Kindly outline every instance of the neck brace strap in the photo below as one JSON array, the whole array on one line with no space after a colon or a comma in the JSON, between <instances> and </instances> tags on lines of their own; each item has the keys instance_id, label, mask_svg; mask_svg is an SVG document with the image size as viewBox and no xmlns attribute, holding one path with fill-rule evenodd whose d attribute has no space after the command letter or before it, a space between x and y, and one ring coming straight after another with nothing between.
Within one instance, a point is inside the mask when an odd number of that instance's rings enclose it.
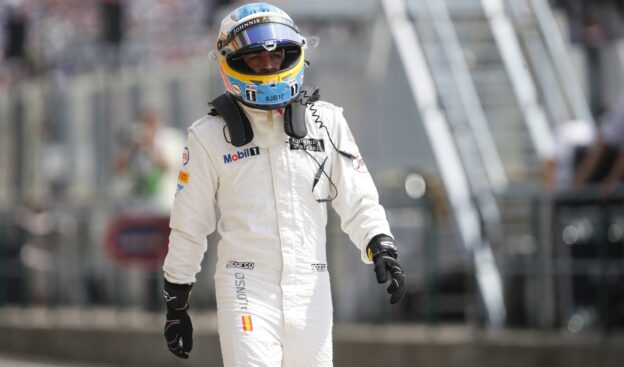
<instances>
[{"instance_id":1,"label":"neck brace strap","mask_svg":"<svg viewBox=\"0 0 624 367\"><path fill-rule=\"evenodd\" d=\"M212 109L209 114L215 116L220 115L225 119L229 134L229 142L236 147L240 147L245 145L252 141L254 135L249 120L242 110L228 93L224 93L210 102Z\"/></svg>"},{"instance_id":2,"label":"neck brace strap","mask_svg":"<svg viewBox=\"0 0 624 367\"><path fill-rule=\"evenodd\" d=\"M254 136L252 128L249 120L241 108L230 94L226 93L216 98L208 104L213 108L208 114L214 116L219 115L223 117L226 123L229 135L229 140L225 139L236 147L241 147L251 142ZM318 101L320 97L318 87L311 94L308 88L303 87L298 97L290 104L285 108L284 117L284 130L287 135L291 137L300 139L307 135L307 130L305 120L305 111L308 104Z\"/></svg>"}]
</instances>

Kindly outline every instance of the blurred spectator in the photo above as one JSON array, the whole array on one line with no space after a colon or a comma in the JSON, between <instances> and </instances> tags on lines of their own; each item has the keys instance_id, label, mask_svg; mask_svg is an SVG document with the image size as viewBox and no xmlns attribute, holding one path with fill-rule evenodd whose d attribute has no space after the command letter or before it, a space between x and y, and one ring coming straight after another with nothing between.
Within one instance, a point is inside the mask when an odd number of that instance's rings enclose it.
<instances>
[{"instance_id":1,"label":"blurred spectator","mask_svg":"<svg viewBox=\"0 0 624 367\"><path fill-rule=\"evenodd\" d=\"M6 3L0 10L0 18L3 23L0 32L0 38L2 42L3 61L0 65L0 83L5 82L12 83L28 75L29 69L28 41L30 25L25 4L18 0L14 0Z\"/></svg>"},{"instance_id":2,"label":"blurred spectator","mask_svg":"<svg viewBox=\"0 0 624 367\"><path fill-rule=\"evenodd\" d=\"M119 46L123 40L124 36L124 2L121 0L99 0L100 4L102 27L101 32L102 40L110 45Z\"/></svg>"},{"instance_id":3,"label":"blurred spectator","mask_svg":"<svg viewBox=\"0 0 624 367\"><path fill-rule=\"evenodd\" d=\"M214 8L221 1L213 0L10 0L0 7L0 18L3 23L0 29L0 40L3 44L2 57L15 59L17 55L27 54L28 60L39 74L59 73L63 76L73 76L100 68L108 59L109 49L106 45L120 45L118 60L122 66L155 65L184 61L197 56L206 55L212 40L207 38L207 28ZM12 78L5 76L11 73L4 62L0 67L0 84Z\"/></svg>"},{"instance_id":4,"label":"blurred spectator","mask_svg":"<svg viewBox=\"0 0 624 367\"><path fill-rule=\"evenodd\" d=\"M601 119L596 142L589 150L582 159L574 176L573 190L577 192L582 189L585 184L599 180L602 184L602 193L606 195L611 195L624 176L624 94L611 109Z\"/></svg>"},{"instance_id":5,"label":"blurred spectator","mask_svg":"<svg viewBox=\"0 0 624 367\"><path fill-rule=\"evenodd\" d=\"M595 134L589 122L581 120L572 120L566 121L556 127L554 132L556 148L555 156L551 159L546 161L543 170L545 186L551 191L562 192L571 190L574 176L575 166L575 157L579 150L585 150L595 142Z\"/></svg>"},{"instance_id":6,"label":"blurred spectator","mask_svg":"<svg viewBox=\"0 0 624 367\"><path fill-rule=\"evenodd\" d=\"M586 77L588 84L588 92L592 113L597 117L604 104L604 82L612 76L605 75L605 65L606 57L605 53L613 42L624 37L623 14L617 9L621 9L620 0L556 0L555 3L564 9L568 13L570 29L570 37L572 41L581 45L585 51L586 69Z\"/></svg>"},{"instance_id":7,"label":"blurred spectator","mask_svg":"<svg viewBox=\"0 0 624 367\"><path fill-rule=\"evenodd\" d=\"M180 155L183 150L184 140L182 133L177 130L163 125L156 113L150 110L145 110L140 115L139 121L134 124L130 136L124 139L123 144L118 153L114 163L114 170L117 176L125 176L125 180L117 186L118 190L117 194L124 196L129 195L133 198L138 200L138 205L160 210L169 210L175 195L177 164L181 160Z\"/></svg>"},{"instance_id":8,"label":"blurred spectator","mask_svg":"<svg viewBox=\"0 0 624 367\"><path fill-rule=\"evenodd\" d=\"M590 47L599 47L604 46L604 42L613 40L624 36L624 28L622 24L622 18L624 14L624 6L621 0L553 0L554 5L563 9L568 15L570 22L570 34L573 42L582 43Z\"/></svg>"},{"instance_id":9,"label":"blurred spectator","mask_svg":"<svg viewBox=\"0 0 624 367\"><path fill-rule=\"evenodd\" d=\"M116 192L122 206L120 215L127 211L131 212L137 209L168 216L173 204L176 188L178 163L182 161L182 155L185 139L184 135L179 131L164 125L154 110L144 109L139 116L139 120L132 125L130 136L125 138L114 163L114 168L117 178L117 188L122 192ZM159 276L160 272L152 269L142 274L136 274L138 278L143 278L145 293L143 301L148 310L156 310L160 305L160 291L162 282Z\"/></svg>"},{"instance_id":10,"label":"blurred spectator","mask_svg":"<svg viewBox=\"0 0 624 367\"><path fill-rule=\"evenodd\" d=\"M559 153L556 164L548 161L545 172L547 184L552 188L571 190L578 193L588 182L603 182L603 194L611 193L624 172L624 157L618 150L624 136L622 125L624 121L624 99L615 105L610 112L602 117L596 136L587 132L582 122L572 122L564 125L556 131ZM569 18L571 40L584 48L586 59L586 75L591 109L594 116L601 116L604 104L604 82L612 75L605 75L605 50L616 41L624 36L624 6L620 0L553 0L552 2L566 11Z\"/></svg>"},{"instance_id":11,"label":"blurred spectator","mask_svg":"<svg viewBox=\"0 0 624 367\"><path fill-rule=\"evenodd\" d=\"M8 5L6 16L4 23L5 38L4 51L4 56L5 60L9 60L13 59L22 60L26 54L26 39L28 31L28 20L22 6L16 5Z\"/></svg>"}]
</instances>

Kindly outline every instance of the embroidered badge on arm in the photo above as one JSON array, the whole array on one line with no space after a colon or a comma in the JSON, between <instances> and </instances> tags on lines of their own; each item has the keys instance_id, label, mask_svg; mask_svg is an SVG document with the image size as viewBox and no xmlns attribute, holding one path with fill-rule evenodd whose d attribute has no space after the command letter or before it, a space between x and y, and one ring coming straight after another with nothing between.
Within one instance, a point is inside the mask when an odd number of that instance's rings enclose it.
<instances>
[{"instance_id":1,"label":"embroidered badge on arm","mask_svg":"<svg viewBox=\"0 0 624 367\"><path fill-rule=\"evenodd\" d=\"M178 175L178 179L176 192L176 196L181 192L189 181L190 177L190 173L186 171L182 170L180 170Z\"/></svg>"}]
</instances>

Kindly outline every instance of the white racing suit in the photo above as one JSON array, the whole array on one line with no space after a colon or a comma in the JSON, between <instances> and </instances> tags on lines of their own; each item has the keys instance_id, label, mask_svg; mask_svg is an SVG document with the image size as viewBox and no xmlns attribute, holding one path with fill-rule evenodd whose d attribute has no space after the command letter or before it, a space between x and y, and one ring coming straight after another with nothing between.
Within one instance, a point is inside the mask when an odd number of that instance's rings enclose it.
<instances>
[{"instance_id":1,"label":"white racing suit","mask_svg":"<svg viewBox=\"0 0 624 367\"><path fill-rule=\"evenodd\" d=\"M361 251L361 259L367 263L366 246L374 236L382 233L391 235L384 211L378 202L378 194L342 114L342 109L325 102L316 102L314 106L327 130L316 121L310 108L306 109L307 136L303 139L292 139L284 133L283 115L276 111L264 111L243 107L254 131L254 140L238 149L226 141L228 132L221 116L206 116L190 126L170 224L172 231L164 268L166 280L173 283L194 283L206 246L206 236L214 230L216 221L215 202L220 209L218 259L215 277L218 323L224 366L316 366L332 366L332 305L325 247L326 205L316 200L336 196L331 203L341 218L342 228ZM339 154L329 140L330 136L337 148L359 158L353 160ZM314 177L320 173L318 181L312 192Z\"/></svg>"}]
</instances>

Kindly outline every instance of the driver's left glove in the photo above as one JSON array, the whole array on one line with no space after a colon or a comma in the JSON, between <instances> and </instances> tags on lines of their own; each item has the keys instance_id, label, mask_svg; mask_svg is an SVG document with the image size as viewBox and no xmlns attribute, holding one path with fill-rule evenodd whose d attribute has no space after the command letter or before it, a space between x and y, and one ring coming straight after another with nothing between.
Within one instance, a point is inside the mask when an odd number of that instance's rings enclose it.
<instances>
[{"instance_id":1,"label":"driver's left glove","mask_svg":"<svg viewBox=\"0 0 624 367\"><path fill-rule=\"evenodd\" d=\"M384 234L381 234L374 237L369 243L367 247L367 256L374 264L374 269L378 283L382 284L390 280L391 282L386 291L391 294L390 303L395 304L403 297L406 292L405 274L397 259L397 252L396 247L392 238Z\"/></svg>"}]
</instances>

